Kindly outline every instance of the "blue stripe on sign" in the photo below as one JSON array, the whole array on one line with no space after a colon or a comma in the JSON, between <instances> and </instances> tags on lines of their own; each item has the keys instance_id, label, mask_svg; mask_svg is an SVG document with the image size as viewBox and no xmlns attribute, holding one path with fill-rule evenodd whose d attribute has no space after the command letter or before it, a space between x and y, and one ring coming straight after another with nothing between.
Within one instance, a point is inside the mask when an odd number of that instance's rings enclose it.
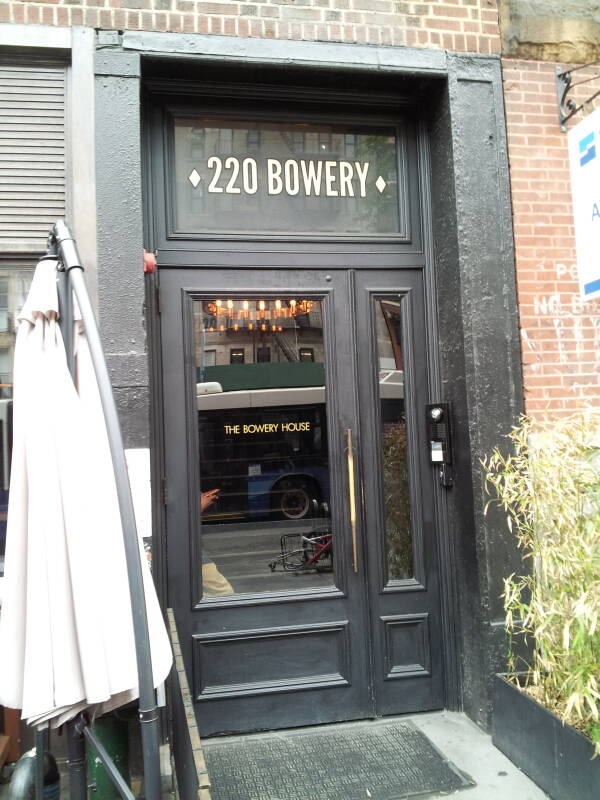
<instances>
[{"instance_id":1,"label":"blue stripe on sign","mask_svg":"<svg viewBox=\"0 0 600 800\"><path fill-rule=\"evenodd\" d=\"M600 291L600 279L598 279L583 285L584 295L590 294L596 291Z\"/></svg>"},{"instance_id":2,"label":"blue stripe on sign","mask_svg":"<svg viewBox=\"0 0 600 800\"><path fill-rule=\"evenodd\" d=\"M584 165L596 157L596 149L593 143L595 134L592 132L579 141L579 152L583 154L580 158L580 166Z\"/></svg>"}]
</instances>

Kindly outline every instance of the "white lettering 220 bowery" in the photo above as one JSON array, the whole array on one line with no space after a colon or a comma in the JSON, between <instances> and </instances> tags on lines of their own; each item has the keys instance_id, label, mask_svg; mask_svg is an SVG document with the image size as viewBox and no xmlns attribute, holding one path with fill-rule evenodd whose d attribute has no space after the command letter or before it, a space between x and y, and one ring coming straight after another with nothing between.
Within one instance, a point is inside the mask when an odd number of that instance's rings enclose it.
<instances>
[{"instance_id":1,"label":"white lettering 220 bowery","mask_svg":"<svg viewBox=\"0 0 600 800\"><path fill-rule=\"evenodd\" d=\"M207 168L213 172L208 187L208 193L247 194L252 195L257 192L261 183L265 182L268 195L278 195L284 193L288 195L359 197L366 197L366 184L370 163L355 161L304 160L288 159L284 161L270 158L261 163L261 170L255 159L249 157L241 159L232 156L224 159L217 156L210 156L207 161Z\"/></svg>"}]
</instances>

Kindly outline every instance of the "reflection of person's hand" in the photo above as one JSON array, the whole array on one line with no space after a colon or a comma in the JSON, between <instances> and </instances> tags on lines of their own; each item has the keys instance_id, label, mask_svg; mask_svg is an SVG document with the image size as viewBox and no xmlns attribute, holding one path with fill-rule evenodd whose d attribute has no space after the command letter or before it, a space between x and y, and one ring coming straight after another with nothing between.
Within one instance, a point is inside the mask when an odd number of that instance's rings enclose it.
<instances>
[{"instance_id":1,"label":"reflection of person's hand","mask_svg":"<svg viewBox=\"0 0 600 800\"><path fill-rule=\"evenodd\" d=\"M200 507L202 513L218 498L219 491L221 490L217 488L206 492L201 493L200 500Z\"/></svg>"}]
</instances>

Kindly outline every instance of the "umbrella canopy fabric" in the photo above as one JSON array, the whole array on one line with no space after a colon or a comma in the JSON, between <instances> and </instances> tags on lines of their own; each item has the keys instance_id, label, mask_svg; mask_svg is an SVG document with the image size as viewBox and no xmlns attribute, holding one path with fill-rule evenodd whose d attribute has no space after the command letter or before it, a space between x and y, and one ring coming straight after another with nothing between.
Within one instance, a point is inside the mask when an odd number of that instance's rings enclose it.
<instances>
[{"instance_id":1,"label":"umbrella canopy fabric","mask_svg":"<svg viewBox=\"0 0 600 800\"><path fill-rule=\"evenodd\" d=\"M15 350L13 409L13 449L2 606L0 618L0 704L19 709L30 724L58 726L87 707L96 716L138 697L138 681L130 597L120 515L110 451L95 374L81 321L75 322L76 386L70 375L58 321L57 262L43 259L37 267L28 299L20 315ZM172 662L170 645L145 556L142 562L155 687L165 680Z\"/></svg>"}]
</instances>

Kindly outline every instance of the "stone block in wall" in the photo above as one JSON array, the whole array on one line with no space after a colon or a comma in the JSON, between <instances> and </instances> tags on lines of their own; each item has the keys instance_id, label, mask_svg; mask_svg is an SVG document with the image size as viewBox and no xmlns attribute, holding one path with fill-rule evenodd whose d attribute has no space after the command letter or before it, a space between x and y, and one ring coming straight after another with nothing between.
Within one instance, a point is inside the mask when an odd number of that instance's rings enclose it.
<instances>
[{"instance_id":1,"label":"stone block in wall","mask_svg":"<svg viewBox=\"0 0 600 800\"><path fill-rule=\"evenodd\" d=\"M501 0L499 6L503 56L569 63L586 63L600 59L600 0L516 0Z\"/></svg>"}]
</instances>

